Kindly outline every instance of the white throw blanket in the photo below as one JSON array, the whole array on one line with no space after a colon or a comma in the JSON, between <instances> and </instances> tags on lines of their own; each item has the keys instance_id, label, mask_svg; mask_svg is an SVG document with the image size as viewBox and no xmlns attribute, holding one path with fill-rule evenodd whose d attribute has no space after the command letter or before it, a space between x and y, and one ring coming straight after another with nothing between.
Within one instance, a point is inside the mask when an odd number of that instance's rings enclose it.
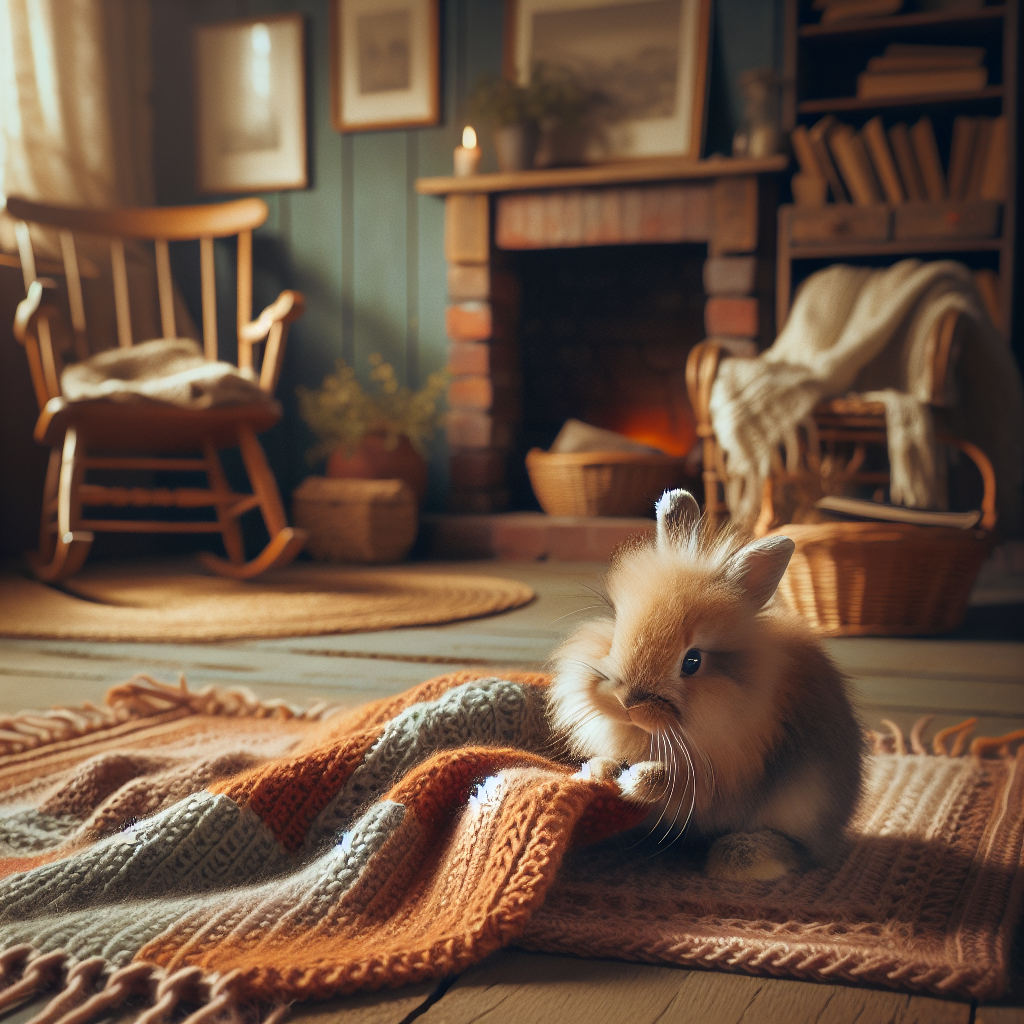
<instances>
[{"instance_id":1,"label":"white throw blanket","mask_svg":"<svg viewBox=\"0 0 1024 1024\"><path fill-rule=\"evenodd\" d=\"M260 388L257 382L229 363L206 360L196 341L186 338L149 340L129 347L105 350L65 369L61 377L62 395L68 401L106 400L118 402L158 402L191 409L204 409L218 406L269 402L273 398Z\"/></svg>"},{"instance_id":2,"label":"white throw blanket","mask_svg":"<svg viewBox=\"0 0 1024 1024\"><path fill-rule=\"evenodd\" d=\"M728 359L721 363L711 394L710 407L715 436L725 455L727 503L735 520L749 528L757 518L764 481L783 448L792 466L798 427L807 423L813 407L822 400L855 391L886 406L892 501L914 508L942 508L945 503L944 477L934 451L932 416L926 404L931 398L931 341L933 325L949 308L967 314L967 329L957 332L958 351L951 352L942 426L982 447L996 468L999 513L1004 534L1020 533L1024 452L1024 405L1020 376L1010 351L985 314L970 271L959 262L906 259L885 270L834 265L811 276L799 290L786 324L772 347L756 359Z\"/></svg>"}]
</instances>

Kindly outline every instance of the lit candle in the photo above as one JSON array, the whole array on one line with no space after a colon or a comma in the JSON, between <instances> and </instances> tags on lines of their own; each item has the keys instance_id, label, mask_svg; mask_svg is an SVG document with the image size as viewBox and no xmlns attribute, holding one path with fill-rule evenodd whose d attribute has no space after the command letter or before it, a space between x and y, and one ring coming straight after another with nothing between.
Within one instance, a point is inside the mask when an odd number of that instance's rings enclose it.
<instances>
[{"instance_id":1,"label":"lit candle","mask_svg":"<svg viewBox=\"0 0 1024 1024\"><path fill-rule=\"evenodd\" d=\"M476 131L468 125L463 132L462 145L456 147L454 153L454 170L455 176L468 176L476 173L480 163L482 152L477 143Z\"/></svg>"}]
</instances>

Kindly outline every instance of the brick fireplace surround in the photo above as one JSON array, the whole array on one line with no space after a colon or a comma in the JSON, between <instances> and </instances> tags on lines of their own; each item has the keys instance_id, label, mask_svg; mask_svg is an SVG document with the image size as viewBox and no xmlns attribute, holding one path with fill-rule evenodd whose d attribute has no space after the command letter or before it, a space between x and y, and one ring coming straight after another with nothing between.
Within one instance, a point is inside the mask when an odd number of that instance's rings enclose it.
<instances>
[{"instance_id":1,"label":"brick fireplace surround","mask_svg":"<svg viewBox=\"0 0 1024 1024\"><path fill-rule=\"evenodd\" d=\"M708 249L703 272L705 333L738 352L769 343L774 325L775 180L789 161L781 156L756 160L715 159L695 162L664 157L625 164L418 180L417 192L444 197L448 298L446 328L450 343L447 435L450 449L449 513L425 517L426 548L438 556L604 560L620 539L653 525L650 520L613 518L568 519L527 512L508 512L507 461L521 413L517 326L519 294L516 283L501 266L506 251L665 243L705 243Z\"/></svg>"}]
</instances>

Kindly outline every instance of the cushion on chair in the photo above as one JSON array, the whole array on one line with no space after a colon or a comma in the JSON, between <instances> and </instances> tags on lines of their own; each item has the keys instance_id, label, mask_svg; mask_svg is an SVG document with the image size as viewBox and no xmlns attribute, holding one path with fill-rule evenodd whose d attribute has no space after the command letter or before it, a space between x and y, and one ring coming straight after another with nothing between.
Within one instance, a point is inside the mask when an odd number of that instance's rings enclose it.
<instances>
[{"instance_id":1,"label":"cushion on chair","mask_svg":"<svg viewBox=\"0 0 1024 1024\"><path fill-rule=\"evenodd\" d=\"M204 409L220 406L272 402L272 397L260 388L257 382L229 363L206 360L196 341L186 338L148 340L129 347L106 350L67 367L60 377L64 400L71 402L102 399L123 403L157 402L190 409Z\"/></svg>"}]
</instances>

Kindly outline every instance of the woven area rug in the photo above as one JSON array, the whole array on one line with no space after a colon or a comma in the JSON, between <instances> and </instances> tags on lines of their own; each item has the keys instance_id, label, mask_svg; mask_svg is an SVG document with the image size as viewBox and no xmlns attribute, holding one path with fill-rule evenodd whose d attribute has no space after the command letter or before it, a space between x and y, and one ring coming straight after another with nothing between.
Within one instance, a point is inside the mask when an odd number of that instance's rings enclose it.
<instances>
[{"instance_id":1,"label":"woven area rug","mask_svg":"<svg viewBox=\"0 0 1024 1024\"><path fill-rule=\"evenodd\" d=\"M58 589L21 576L0 575L0 636L117 641L209 641L343 633L445 623L490 615L519 607L534 599L534 590L518 581L466 574L423 572L411 567L360 569L304 563L265 573L254 581L236 581L209 575L191 564L166 562L88 566Z\"/></svg>"},{"instance_id":2,"label":"woven area rug","mask_svg":"<svg viewBox=\"0 0 1024 1024\"><path fill-rule=\"evenodd\" d=\"M965 744L970 725L938 734L927 754L920 734L876 736L866 792L845 861L769 882L714 882L672 850L657 858L623 835L645 812L621 798L616 782L582 778L574 765L553 760L544 710L545 676L522 674L503 679L460 671L345 715L320 707L301 713L227 690L192 693L139 677L109 692L106 706L0 719L0 1009L50 987L55 999L36 1020L50 1024L96 1021L132 994L151 1002L147 1023L194 1006L193 1024L223 1012L241 1020L263 1013L278 1021L287 1002L438 978L456 973L509 943L542 950L878 986L986 1000L998 997L1007 984L1010 938L1021 904L1024 735Z\"/></svg>"}]
</instances>

